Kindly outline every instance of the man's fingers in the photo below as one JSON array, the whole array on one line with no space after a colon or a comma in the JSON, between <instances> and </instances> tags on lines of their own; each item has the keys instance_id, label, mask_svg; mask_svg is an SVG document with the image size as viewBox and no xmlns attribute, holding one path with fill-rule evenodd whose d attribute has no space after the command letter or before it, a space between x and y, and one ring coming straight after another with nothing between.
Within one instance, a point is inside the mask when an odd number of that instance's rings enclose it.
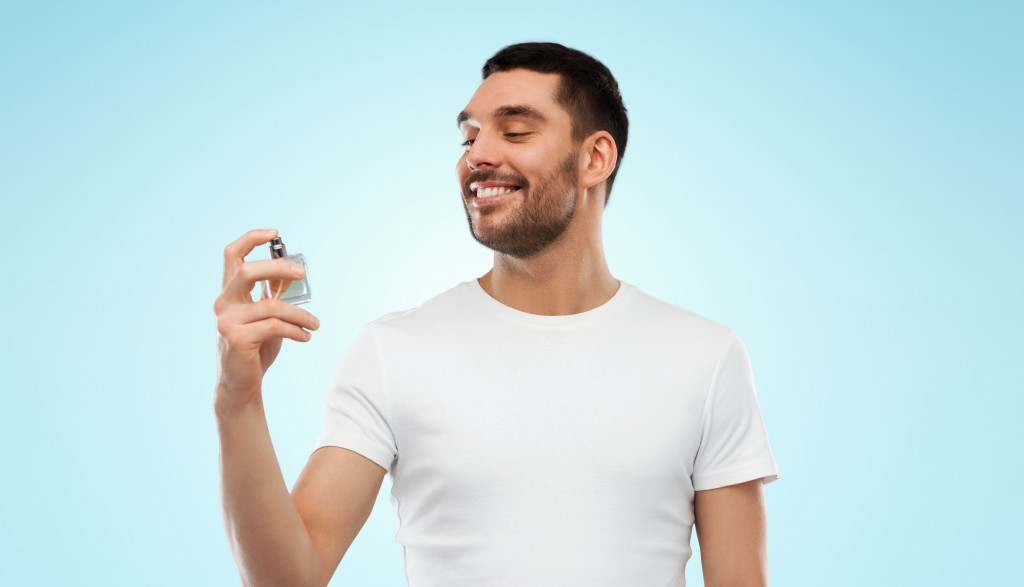
<instances>
[{"instance_id":1,"label":"man's fingers","mask_svg":"<svg viewBox=\"0 0 1024 587\"><path fill-rule=\"evenodd\" d=\"M271 298L251 304L246 304L240 307L231 320L240 324L247 324L270 318L276 318L305 329L314 330L319 329L319 320L309 312L290 303Z\"/></svg>"},{"instance_id":2,"label":"man's fingers","mask_svg":"<svg viewBox=\"0 0 1024 587\"><path fill-rule=\"evenodd\" d=\"M246 262L240 265L224 286L223 296L229 300L248 300L247 295L251 292L257 281L273 279L293 281L300 279L304 274L304 269L301 265L285 259L266 259Z\"/></svg>"},{"instance_id":3,"label":"man's fingers","mask_svg":"<svg viewBox=\"0 0 1024 587\"><path fill-rule=\"evenodd\" d=\"M228 281L237 271L244 262L244 258L258 245L268 242L277 236L277 229L252 229L224 248L224 273L222 283L222 288L226 288Z\"/></svg>"},{"instance_id":4,"label":"man's fingers","mask_svg":"<svg viewBox=\"0 0 1024 587\"><path fill-rule=\"evenodd\" d=\"M269 318L241 327L246 331L254 338L262 342L271 338L288 338L300 342L308 342L312 336L308 332L289 322L284 321L279 318Z\"/></svg>"},{"instance_id":5,"label":"man's fingers","mask_svg":"<svg viewBox=\"0 0 1024 587\"><path fill-rule=\"evenodd\" d=\"M219 325L218 329L228 348L233 349L258 349L263 343L276 338L287 338L301 342L311 341L311 333L292 323L275 317L270 317L265 319L244 324L231 324Z\"/></svg>"}]
</instances>

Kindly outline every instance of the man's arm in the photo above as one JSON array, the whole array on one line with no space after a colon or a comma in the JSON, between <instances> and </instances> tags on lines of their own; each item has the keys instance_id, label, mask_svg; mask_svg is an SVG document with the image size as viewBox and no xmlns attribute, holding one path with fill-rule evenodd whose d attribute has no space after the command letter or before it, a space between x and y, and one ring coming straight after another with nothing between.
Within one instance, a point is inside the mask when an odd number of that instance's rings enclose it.
<instances>
[{"instance_id":1,"label":"man's arm","mask_svg":"<svg viewBox=\"0 0 1024 587\"><path fill-rule=\"evenodd\" d=\"M220 466L223 519L230 547L238 568L242 585L249 587L280 585L294 585L298 587L315 587L321 567L318 553L301 516L288 492L271 440L262 405L247 405L235 411L215 409L221 443Z\"/></svg>"},{"instance_id":2,"label":"man's arm","mask_svg":"<svg viewBox=\"0 0 1024 587\"><path fill-rule=\"evenodd\" d=\"M761 478L751 481L719 488L694 492L695 524L700 548L705 587L766 587L768 583L768 571L766 537L766 511Z\"/></svg>"}]
</instances>

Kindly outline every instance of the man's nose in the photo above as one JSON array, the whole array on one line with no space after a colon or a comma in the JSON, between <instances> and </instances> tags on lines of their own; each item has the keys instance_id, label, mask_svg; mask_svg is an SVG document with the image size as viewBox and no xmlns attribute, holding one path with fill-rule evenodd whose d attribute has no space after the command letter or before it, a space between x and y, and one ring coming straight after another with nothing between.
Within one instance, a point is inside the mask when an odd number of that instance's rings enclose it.
<instances>
[{"instance_id":1,"label":"man's nose","mask_svg":"<svg viewBox=\"0 0 1024 587\"><path fill-rule=\"evenodd\" d=\"M493 168L500 166L501 162L499 149L496 141L486 133L479 133L470 146L467 155L467 164L470 169Z\"/></svg>"}]
</instances>

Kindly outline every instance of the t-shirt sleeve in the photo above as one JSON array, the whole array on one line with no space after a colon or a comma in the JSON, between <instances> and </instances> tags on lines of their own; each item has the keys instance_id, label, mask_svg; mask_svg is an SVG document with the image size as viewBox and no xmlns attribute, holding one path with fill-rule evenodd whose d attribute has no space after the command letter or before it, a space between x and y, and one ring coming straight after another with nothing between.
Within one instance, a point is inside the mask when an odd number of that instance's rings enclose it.
<instances>
[{"instance_id":1,"label":"t-shirt sleeve","mask_svg":"<svg viewBox=\"0 0 1024 587\"><path fill-rule=\"evenodd\" d=\"M342 358L329 386L326 397L321 429L314 451L324 446L335 446L352 450L375 462L389 472L397 456L396 443L391 426L391 414L390 403L379 345L369 322L364 326Z\"/></svg>"},{"instance_id":2,"label":"t-shirt sleeve","mask_svg":"<svg viewBox=\"0 0 1024 587\"><path fill-rule=\"evenodd\" d=\"M746 348L735 332L731 331L712 378L702 417L700 441L695 460L691 481L695 491L717 488L761 478L766 485L782 477L773 456L756 393L751 365Z\"/></svg>"}]
</instances>

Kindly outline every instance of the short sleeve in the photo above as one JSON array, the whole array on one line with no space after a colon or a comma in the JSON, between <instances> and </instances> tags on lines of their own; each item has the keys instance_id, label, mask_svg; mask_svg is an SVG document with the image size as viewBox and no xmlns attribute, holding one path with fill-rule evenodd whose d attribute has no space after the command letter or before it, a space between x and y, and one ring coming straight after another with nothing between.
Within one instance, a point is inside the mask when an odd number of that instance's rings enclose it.
<instances>
[{"instance_id":1,"label":"short sleeve","mask_svg":"<svg viewBox=\"0 0 1024 587\"><path fill-rule=\"evenodd\" d=\"M364 326L343 357L333 377L326 395L321 431L314 451L324 446L335 446L352 450L375 462L389 472L397 456L396 444L390 423L391 413L388 392L379 347L370 323Z\"/></svg>"},{"instance_id":2,"label":"short sleeve","mask_svg":"<svg viewBox=\"0 0 1024 587\"><path fill-rule=\"evenodd\" d=\"M756 393L751 365L746 348L735 332L730 331L728 340L713 374L702 417L700 441L696 456L691 480L695 491L717 488L761 478L766 485L782 477L772 452Z\"/></svg>"}]
</instances>

